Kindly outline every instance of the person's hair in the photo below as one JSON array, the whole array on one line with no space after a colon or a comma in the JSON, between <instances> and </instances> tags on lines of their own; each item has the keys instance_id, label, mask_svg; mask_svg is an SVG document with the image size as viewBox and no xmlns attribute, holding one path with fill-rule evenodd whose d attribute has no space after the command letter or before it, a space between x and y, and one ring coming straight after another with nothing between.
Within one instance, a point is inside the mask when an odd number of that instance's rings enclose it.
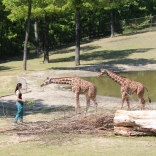
<instances>
[{"instance_id":1,"label":"person's hair","mask_svg":"<svg viewBox=\"0 0 156 156\"><path fill-rule=\"evenodd\" d=\"M21 83L17 83L15 90L15 94L16 92L21 85L22 87L22 84Z\"/></svg>"}]
</instances>

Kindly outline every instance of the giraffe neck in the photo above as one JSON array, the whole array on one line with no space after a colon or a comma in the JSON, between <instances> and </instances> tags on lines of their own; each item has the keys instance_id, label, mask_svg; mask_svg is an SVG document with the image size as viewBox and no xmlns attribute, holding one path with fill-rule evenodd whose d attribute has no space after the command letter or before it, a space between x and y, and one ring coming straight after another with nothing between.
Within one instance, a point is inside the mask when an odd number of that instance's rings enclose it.
<instances>
[{"instance_id":1,"label":"giraffe neck","mask_svg":"<svg viewBox=\"0 0 156 156\"><path fill-rule=\"evenodd\" d=\"M64 77L60 78L52 78L50 79L50 83L63 84L67 84L72 85L72 80L73 82L74 77Z\"/></svg>"},{"instance_id":2,"label":"giraffe neck","mask_svg":"<svg viewBox=\"0 0 156 156\"><path fill-rule=\"evenodd\" d=\"M107 75L114 81L116 82L120 85L122 85L124 81L125 78L114 73L108 70L106 70Z\"/></svg>"}]
</instances>

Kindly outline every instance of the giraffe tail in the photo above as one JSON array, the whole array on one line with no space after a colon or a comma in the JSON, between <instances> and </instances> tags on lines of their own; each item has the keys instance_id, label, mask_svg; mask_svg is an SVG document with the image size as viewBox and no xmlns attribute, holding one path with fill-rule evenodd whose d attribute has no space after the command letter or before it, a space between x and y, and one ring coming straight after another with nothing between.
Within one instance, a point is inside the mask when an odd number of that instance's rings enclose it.
<instances>
[{"instance_id":1,"label":"giraffe tail","mask_svg":"<svg viewBox=\"0 0 156 156\"><path fill-rule=\"evenodd\" d=\"M150 104L151 102L151 100L148 93L148 90L145 86L144 88L146 89L149 102Z\"/></svg>"}]
</instances>

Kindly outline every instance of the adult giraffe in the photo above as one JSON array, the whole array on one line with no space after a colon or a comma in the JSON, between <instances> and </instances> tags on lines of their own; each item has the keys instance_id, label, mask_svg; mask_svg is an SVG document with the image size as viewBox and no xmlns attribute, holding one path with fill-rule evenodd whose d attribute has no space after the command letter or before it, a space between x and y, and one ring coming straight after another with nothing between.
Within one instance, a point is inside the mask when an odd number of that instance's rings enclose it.
<instances>
[{"instance_id":1,"label":"adult giraffe","mask_svg":"<svg viewBox=\"0 0 156 156\"><path fill-rule=\"evenodd\" d=\"M97 91L96 87L90 82L84 80L79 77L67 77L55 78L51 78L47 77L41 85L42 88L45 85L52 84L50 83L61 84L68 84L72 86L72 90L75 94L75 98L76 100L75 109L76 113L80 113L80 109L79 96L80 94L84 94L86 97L86 114L87 112L87 111L90 105L90 100L92 100L93 101L95 105L96 111L97 113L97 105L98 105L96 101L96 97Z\"/></svg>"},{"instance_id":2,"label":"adult giraffe","mask_svg":"<svg viewBox=\"0 0 156 156\"><path fill-rule=\"evenodd\" d=\"M118 75L111 71L103 68L100 69L100 75L99 73L98 77L103 75L106 74L114 81L118 83L121 87L122 100L121 104L121 108L123 108L124 101L126 100L128 108L128 110L131 110L130 105L129 99L129 95L136 94L138 98L141 105L141 109L144 110L145 106L145 101L143 97L145 88L147 92L148 92L147 88L142 84L139 82L137 82L133 81L126 77ZM148 94L148 99L151 104L151 98L150 100L149 96Z\"/></svg>"}]
</instances>

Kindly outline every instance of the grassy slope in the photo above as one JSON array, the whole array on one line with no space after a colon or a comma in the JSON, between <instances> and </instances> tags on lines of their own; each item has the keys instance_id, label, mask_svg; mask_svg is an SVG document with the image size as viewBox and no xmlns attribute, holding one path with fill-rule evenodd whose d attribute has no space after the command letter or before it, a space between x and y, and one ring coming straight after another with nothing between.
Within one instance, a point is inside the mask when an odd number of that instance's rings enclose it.
<instances>
[{"instance_id":1,"label":"grassy slope","mask_svg":"<svg viewBox=\"0 0 156 156\"><path fill-rule=\"evenodd\" d=\"M152 64L156 64L156 54L155 52L156 46L155 42L156 38L156 31L151 32L141 33L116 37L112 38L105 38L83 43L81 45L81 67L91 65L110 64L114 65L118 64L135 65L141 64L143 65ZM34 58L28 59L27 64L27 71L24 72L22 69L22 63L23 65L22 58L17 60L8 60L8 62L2 63L0 65L0 87L4 89L0 91L0 96L2 95L9 94L14 88L13 84L15 84L16 80L16 76L26 73L43 70L48 70L58 68L70 67L74 67L74 57L75 53L74 50L75 46L71 46L71 47L53 50L50 54L50 64L43 64L43 57L38 58ZM7 75L7 80L6 82L6 77L2 77ZM7 85L12 89L8 89Z\"/></svg>"},{"instance_id":2,"label":"grassy slope","mask_svg":"<svg viewBox=\"0 0 156 156\"><path fill-rule=\"evenodd\" d=\"M83 137L75 136L76 141L69 142L68 146L64 145L64 146L53 145L49 146L39 146L38 143L30 142L24 142L20 144L16 143L15 141L16 139L18 143L18 138L14 136L6 136L0 135L0 140L1 155L8 156L13 155L17 155L21 156L28 155L30 156L34 154L40 156L51 155L66 156L75 156L79 155L83 156L89 156L94 155L101 156L105 155L106 156L121 156L126 154L128 156L134 155L136 156L145 155L155 156L155 148L156 142L155 138L151 137L135 138L113 137L107 137L85 136ZM151 63L156 63L156 54L155 52L156 46L155 42L156 38L156 32L150 32L146 33L124 36L120 36L113 38L108 38L96 40L81 45L81 66L94 65L99 65L104 63L111 64L136 64L140 63L144 65ZM27 65L28 70L24 72L22 69L22 60L9 61L5 63L0 63L0 86L1 88L0 95L9 93L6 90L10 90L9 92L14 89L14 85L16 81L16 76L26 73L33 72L37 70L48 70L53 68L66 67L74 67L74 47L67 48L59 49L51 52L50 59L51 64L42 64L43 58L31 59L28 60ZM12 118L8 123L11 123ZM14 145L10 142L15 142ZM1 122L3 119L1 117Z\"/></svg>"},{"instance_id":3,"label":"grassy slope","mask_svg":"<svg viewBox=\"0 0 156 156\"><path fill-rule=\"evenodd\" d=\"M106 38L92 41L87 43L81 44L81 66L92 65L98 65L103 63L120 64L134 64L138 61L141 61L142 64L152 63L156 63L156 54L155 52L156 46L155 42L156 38L156 31L152 31L154 32L150 32L130 35L120 36L112 38ZM43 57L39 58L29 59L27 62L27 72L31 72L37 70L47 70L52 68L65 67L74 67L74 54L75 56L74 50L74 46L71 47L53 50L50 54L50 62L52 63L47 64L43 64L42 61L43 61ZM16 61L11 61L11 60L5 63L1 63L0 66L0 76L6 76L8 75L15 76L23 72L22 69L22 57L21 60Z\"/></svg>"}]
</instances>

